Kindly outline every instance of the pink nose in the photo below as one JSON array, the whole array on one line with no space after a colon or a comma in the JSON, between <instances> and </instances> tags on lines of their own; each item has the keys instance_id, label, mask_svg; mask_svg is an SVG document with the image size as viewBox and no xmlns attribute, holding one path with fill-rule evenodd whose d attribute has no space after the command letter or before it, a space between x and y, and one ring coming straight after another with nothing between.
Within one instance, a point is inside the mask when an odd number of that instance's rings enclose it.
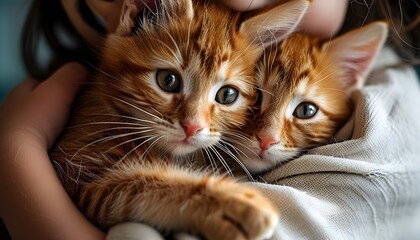
<instances>
[{"instance_id":1,"label":"pink nose","mask_svg":"<svg viewBox=\"0 0 420 240\"><path fill-rule=\"evenodd\" d=\"M185 133L187 138L188 138L195 135L198 132L204 128L201 125L189 122L185 120L181 122L182 127L183 125L184 131Z\"/></svg>"},{"instance_id":2,"label":"pink nose","mask_svg":"<svg viewBox=\"0 0 420 240\"><path fill-rule=\"evenodd\" d=\"M264 150L262 151L269 149L271 146L272 145L279 142L279 139L277 139L271 136L266 136L268 135L258 133L257 136L258 142L259 140L261 150Z\"/></svg>"}]
</instances>

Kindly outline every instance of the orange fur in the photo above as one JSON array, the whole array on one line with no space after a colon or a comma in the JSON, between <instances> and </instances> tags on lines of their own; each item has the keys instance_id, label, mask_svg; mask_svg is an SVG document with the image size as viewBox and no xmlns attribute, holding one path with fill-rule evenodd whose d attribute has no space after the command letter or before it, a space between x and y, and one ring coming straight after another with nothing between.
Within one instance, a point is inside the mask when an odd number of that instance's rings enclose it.
<instances>
[{"instance_id":1,"label":"orange fur","mask_svg":"<svg viewBox=\"0 0 420 240\"><path fill-rule=\"evenodd\" d=\"M198 160L196 155L187 155L193 152L217 144L223 132L244 125L257 98L254 79L254 67L263 49L251 36L252 28L238 29L242 21L238 13L209 1L173 0L162 0L161 10L152 19L142 18L137 34L130 34L135 23L130 17L135 9L135 0L126 0L117 34L112 35L107 38L98 75L79 97L69 126L51 153L56 169L69 193L79 207L95 224L104 229L122 221L137 221L147 223L163 230L185 230L200 234L209 239L261 239L271 234L279 219L275 207L256 190L236 182L229 178L193 169ZM223 86L238 89L238 98L232 104L221 104L215 100ZM306 1L301 0L273 10L287 14L287 9L293 7L295 17L289 20L294 23L300 18L307 5ZM173 71L173 75L165 75L164 85L175 79L182 79L178 90L171 92L164 91L158 80L161 72ZM256 22L267 19L264 15L260 18L250 18Z\"/></svg>"},{"instance_id":2,"label":"orange fur","mask_svg":"<svg viewBox=\"0 0 420 240\"><path fill-rule=\"evenodd\" d=\"M329 143L337 131L350 116L352 112L352 104L350 96L353 91L362 85L369 71L374 58L384 42L387 33L385 24L377 22L348 33L343 36L326 43L321 43L317 38L301 33L294 33L277 46L267 50L258 65L256 74L261 90L261 109L255 120L257 125L241 129L248 136L235 137L231 140L235 146L242 162L252 173L267 170L275 165L286 161L298 156L307 149ZM308 102L319 109L314 116L307 118L302 118L295 116L298 106Z\"/></svg>"}]
</instances>

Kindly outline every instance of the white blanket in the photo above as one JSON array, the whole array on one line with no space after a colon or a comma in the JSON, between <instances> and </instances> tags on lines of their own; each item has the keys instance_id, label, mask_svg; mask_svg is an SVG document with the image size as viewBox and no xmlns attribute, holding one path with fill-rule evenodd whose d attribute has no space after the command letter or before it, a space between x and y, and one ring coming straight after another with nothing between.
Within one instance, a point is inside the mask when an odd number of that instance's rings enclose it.
<instances>
[{"instance_id":1,"label":"white blanket","mask_svg":"<svg viewBox=\"0 0 420 240\"><path fill-rule=\"evenodd\" d=\"M249 183L260 189L277 205L281 215L280 222L272 239L385 239L420 239L420 89L418 77L412 68L399 68L374 71L363 89L353 95L356 108L351 120L342 128L335 138L343 141L312 149L306 154L275 169L263 177L266 183ZM122 225L110 230L108 240L146 239L151 240L160 238L153 238L135 225ZM384 49L378 58L376 69L398 61L392 51ZM179 239L190 239L184 236Z\"/></svg>"}]
</instances>

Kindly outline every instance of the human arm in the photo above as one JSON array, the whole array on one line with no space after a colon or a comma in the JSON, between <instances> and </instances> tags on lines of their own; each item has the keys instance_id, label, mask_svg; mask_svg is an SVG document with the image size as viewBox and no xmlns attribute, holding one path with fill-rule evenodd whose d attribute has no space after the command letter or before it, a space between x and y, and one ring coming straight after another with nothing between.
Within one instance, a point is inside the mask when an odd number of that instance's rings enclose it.
<instances>
[{"instance_id":1,"label":"human arm","mask_svg":"<svg viewBox=\"0 0 420 240\"><path fill-rule=\"evenodd\" d=\"M11 92L0 109L0 196L0 214L13 239L90 239L95 240L104 239L104 234L87 221L72 202L64 189L53 168L48 155L48 149L52 146L66 123L72 102L79 88L89 77L88 71L78 64L72 63L62 67L48 79L41 83L33 79L28 79Z\"/></svg>"}]
</instances>

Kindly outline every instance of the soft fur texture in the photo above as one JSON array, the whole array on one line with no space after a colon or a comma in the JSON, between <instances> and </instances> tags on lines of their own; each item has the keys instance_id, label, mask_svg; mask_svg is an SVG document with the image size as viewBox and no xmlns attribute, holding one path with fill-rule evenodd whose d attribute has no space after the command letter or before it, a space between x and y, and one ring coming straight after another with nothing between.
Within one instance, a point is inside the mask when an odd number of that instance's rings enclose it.
<instances>
[{"instance_id":1,"label":"soft fur texture","mask_svg":"<svg viewBox=\"0 0 420 240\"><path fill-rule=\"evenodd\" d=\"M278 215L274 206L257 191L250 187L236 182L229 178L194 169L195 162L204 154L189 154L205 148L210 149L219 142L225 131L245 125L251 114L257 98L254 76L255 65L264 48L280 40L296 27L308 4L305 0L292 1L246 18L211 1L165 0L161 2L157 12L138 12L136 1L125 0L118 31L107 38L97 77L82 94L78 100L68 128L51 153L56 169L69 193L81 210L98 226L105 229L119 222L132 221L143 222L164 230L185 230L204 236L208 239L261 239L270 235L278 222ZM258 28L264 21L277 23L264 29ZM275 38L268 38L271 32ZM141 17L133 19L137 15Z\"/></svg>"},{"instance_id":2,"label":"soft fur texture","mask_svg":"<svg viewBox=\"0 0 420 240\"><path fill-rule=\"evenodd\" d=\"M352 91L362 86L370 70L373 61L385 41L387 34L387 25L382 22L375 22L325 43L320 42L317 38L301 33L294 33L277 46L267 50L258 65L256 75L261 91L261 108L254 121L255 125L246 127L231 135L230 140L243 164L253 173L265 171L280 163L287 161L302 154L305 150L334 141L333 137L344 122L348 120L352 111L351 95ZM312 109L313 116L308 115Z\"/></svg>"}]
</instances>

